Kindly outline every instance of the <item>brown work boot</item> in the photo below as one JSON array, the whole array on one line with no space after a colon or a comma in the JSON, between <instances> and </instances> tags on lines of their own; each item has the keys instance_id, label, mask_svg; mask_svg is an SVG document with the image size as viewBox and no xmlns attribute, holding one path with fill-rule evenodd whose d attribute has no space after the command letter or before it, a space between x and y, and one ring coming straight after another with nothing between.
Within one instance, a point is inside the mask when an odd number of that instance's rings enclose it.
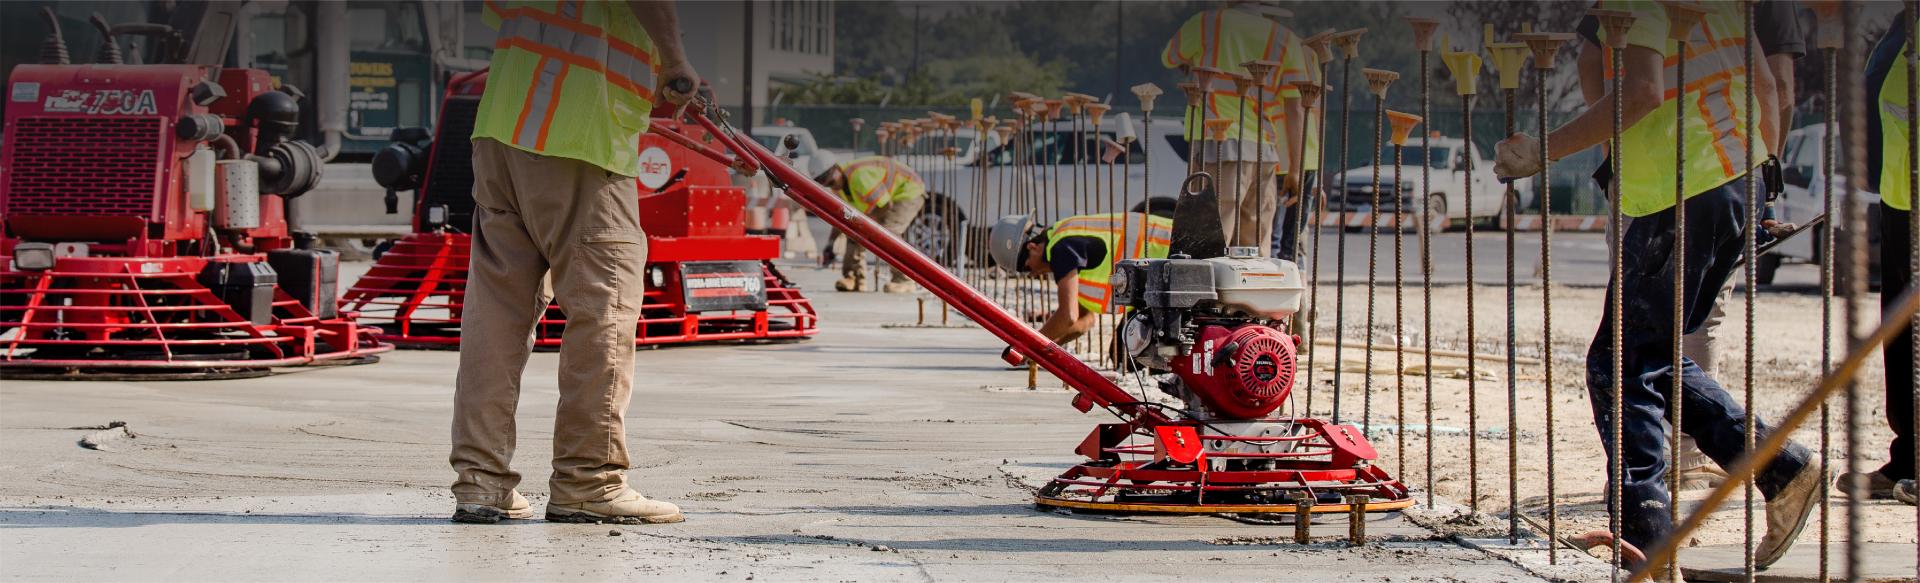
<instances>
[{"instance_id":1,"label":"brown work boot","mask_svg":"<svg viewBox=\"0 0 1920 583\"><path fill-rule=\"evenodd\" d=\"M836 291L845 292L854 292L861 291L864 286L862 278L846 277L835 282L834 286Z\"/></svg>"},{"instance_id":2,"label":"brown work boot","mask_svg":"<svg viewBox=\"0 0 1920 583\"><path fill-rule=\"evenodd\" d=\"M1916 487L1916 480L1906 479L1908 480L1900 480L1896 485L1893 492L1893 497L1897 500L1910 505L1920 505L1920 487Z\"/></svg>"},{"instance_id":3,"label":"brown work boot","mask_svg":"<svg viewBox=\"0 0 1920 583\"><path fill-rule=\"evenodd\" d=\"M1839 496L1851 496L1852 492L1850 484L1857 477L1863 479L1868 499L1894 499L1896 482L1882 473L1875 471L1856 473L1843 473L1835 480L1834 489Z\"/></svg>"},{"instance_id":4,"label":"brown work boot","mask_svg":"<svg viewBox=\"0 0 1920 583\"><path fill-rule=\"evenodd\" d=\"M630 489L625 489L608 500L570 504L548 503L546 519L555 522L586 523L646 524L678 523L684 521L684 517L677 506L667 502L652 500Z\"/></svg>"},{"instance_id":5,"label":"brown work boot","mask_svg":"<svg viewBox=\"0 0 1920 583\"><path fill-rule=\"evenodd\" d=\"M1767 531L1755 552L1754 558L1756 566L1763 568L1771 565L1781 559L1797 539L1820 500L1820 486L1827 478L1827 473L1821 467L1810 465L1805 468L1765 504Z\"/></svg>"},{"instance_id":6,"label":"brown work boot","mask_svg":"<svg viewBox=\"0 0 1920 583\"><path fill-rule=\"evenodd\" d=\"M497 523L503 519L529 519L533 517L530 502L516 491L510 491L510 499L505 507L474 503L458 503L450 520L463 523L488 524Z\"/></svg>"},{"instance_id":7,"label":"brown work boot","mask_svg":"<svg viewBox=\"0 0 1920 583\"><path fill-rule=\"evenodd\" d=\"M916 284L910 281L895 281L886 283L882 289L885 293L894 294L904 294L914 292L917 288Z\"/></svg>"}]
</instances>

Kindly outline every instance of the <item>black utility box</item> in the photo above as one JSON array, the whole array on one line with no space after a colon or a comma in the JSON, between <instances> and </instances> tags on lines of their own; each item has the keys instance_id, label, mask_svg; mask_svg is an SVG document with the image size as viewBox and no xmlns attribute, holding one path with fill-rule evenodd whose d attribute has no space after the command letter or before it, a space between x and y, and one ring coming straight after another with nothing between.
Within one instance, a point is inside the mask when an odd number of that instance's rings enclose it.
<instances>
[{"instance_id":1,"label":"black utility box","mask_svg":"<svg viewBox=\"0 0 1920 583\"><path fill-rule=\"evenodd\" d=\"M268 262L279 275L279 286L321 319L330 319L337 317L339 255L336 251L313 249L288 249L268 252Z\"/></svg>"},{"instance_id":2,"label":"black utility box","mask_svg":"<svg viewBox=\"0 0 1920 583\"><path fill-rule=\"evenodd\" d=\"M240 315L255 325L266 325L272 322L273 312L272 307L277 277L275 270L267 264L256 262L211 261L205 266L197 278L202 285L211 290Z\"/></svg>"}]
</instances>

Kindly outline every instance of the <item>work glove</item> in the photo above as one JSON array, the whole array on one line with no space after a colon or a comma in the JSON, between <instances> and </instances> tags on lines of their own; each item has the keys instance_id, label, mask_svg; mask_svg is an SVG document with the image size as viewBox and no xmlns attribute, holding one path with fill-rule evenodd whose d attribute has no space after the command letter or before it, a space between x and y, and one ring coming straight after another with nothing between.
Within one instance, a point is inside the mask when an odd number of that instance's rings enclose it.
<instances>
[{"instance_id":1,"label":"work glove","mask_svg":"<svg viewBox=\"0 0 1920 583\"><path fill-rule=\"evenodd\" d=\"M1016 351L1011 347L1006 347L1000 355L1002 360L1011 366L1016 367L1022 367L1026 365L1026 357L1021 353Z\"/></svg>"},{"instance_id":2,"label":"work glove","mask_svg":"<svg viewBox=\"0 0 1920 583\"><path fill-rule=\"evenodd\" d=\"M661 85L662 95L669 102L676 105L684 104L693 99L700 84L700 77L690 63L681 61L662 63L657 73L659 78L664 81Z\"/></svg>"},{"instance_id":3,"label":"work glove","mask_svg":"<svg viewBox=\"0 0 1920 583\"><path fill-rule=\"evenodd\" d=\"M1540 143L1538 139L1523 133L1516 133L1496 144L1496 154L1494 172L1504 182L1510 182L1517 179L1531 176L1540 172L1544 165L1539 154Z\"/></svg>"}]
</instances>

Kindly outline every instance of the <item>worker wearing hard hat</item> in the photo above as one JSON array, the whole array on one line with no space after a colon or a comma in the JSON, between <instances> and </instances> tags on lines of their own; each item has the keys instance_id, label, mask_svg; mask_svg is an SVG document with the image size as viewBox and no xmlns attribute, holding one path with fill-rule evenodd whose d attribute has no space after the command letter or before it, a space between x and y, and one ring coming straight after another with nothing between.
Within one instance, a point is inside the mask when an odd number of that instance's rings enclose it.
<instances>
[{"instance_id":1,"label":"worker wearing hard hat","mask_svg":"<svg viewBox=\"0 0 1920 583\"><path fill-rule=\"evenodd\" d=\"M1127 259L1168 257L1172 228L1172 219L1141 213L1075 215L1061 220L1048 228L1036 230L1031 218L1022 214L1005 217L989 231L991 258L1004 269L1015 270L1057 282L1057 304L1041 327L1040 333L1055 342L1063 344L1078 338L1093 326L1097 315L1111 310L1112 289L1109 282L1115 264Z\"/></svg>"},{"instance_id":2,"label":"worker wearing hard hat","mask_svg":"<svg viewBox=\"0 0 1920 583\"><path fill-rule=\"evenodd\" d=\"M1686 45L1720 49L1695 51L1669 39L1669 12L1651 0L1604 3L1603 8L1629 10L1635 19L1625 35L1623 95L1595 87L1604 77L1583 74L1582 84L1601 95L1583 112L1551 133L1549 157L1558 160L1608 141L1615 107L1628 125L1619 136L1619 206L1633 221L1625 227L1617 254L1623 264L1607 295L1623 299L1624 315L1618 323L1607 313L1588 349L1586 378L1595 421L1603 442L1623 451L1619 517L1624 543L1648 550L1671 535L1668 434L1675 409L1685 407L1679 430L1695 438L1703 452L1725 464L1749 454L1745 433L1748 411L1690 359L1675 361L1671 346L1677 335L1701 328L1756 225L1745 224L1747 200L1746 175L1760 165L1780 129L1774 77L1768 67L1745 68L1740 49L1751 41L1739 4L1698 4L1704 10ZM1754 552L1755 565L1768 566L1783 558L1818 505L1825 471L1805 446L1789 441L1753 479L1766 501L1766 532ZM1495 173L1504 178L1530 177L1541 171L1540 140L1517 133L1498 144ZM1674 244L1676 189L1684 199L1687 241ZM1684 128L1685 173L1676 172L1675 128ZM1671 313L1678 291L1688 309L1678 331ZM1667 81L1684 53L1687 77L1678 83ZM1755 416L1753 431L1762 440L1776 430ZM1757 105L1751 112L1740 97L1751 82ZM1674 274L1675 251L1684 249L1685 274ZM1668 399L1676 377L1684 402ZM1620 418L1609 422L1616 397L1623 403ZM1742 130L1750 115L1759 132L1753 137ZM1675 102L1706 104L1699 108L1675 108ZM1598 51L1600 46L1587 43L1583 51ZM1614 377L1617 358L1622 377Z\"/></svg>"},{"instance_id":3,"label":"worker wearing hard hat","mask_svg":"<svg viewBox=\"0 0 1920 583\"><path fill-rule=\"evenodd\" d=\"M819 175L815 180L887 230L902 238L925 204L926 184L912 168L887 156L869 156L838 163ZM865 248L849 239L842 263L842 278L834 284L837 291L860 291L865 288ZM886 293L908 293L916 290L915 285L901 270L893 270L890 281L883 288Z\"/></svg>"},{"instance_id":4,"label":"worker wearing hard hat","mask_svg":"<svg viewBox=\"0 0 1920 583\"><path fill-rule=\"evenodd\" d=\"M568 522L660 523L684 520L676 505L650 499L629 488L625 473L630 467L624 423L634 372L634 327L641 308L647 241L638 220L639 136L648 129L657 78L668 101L683 104L700 81L682 51L672 2L491 2L483 5L483 21L500 32L471 139L474 175L472 241L452 417L450 465L456 471L454 521L485 524L534 516L530 504L516 490L521 475L511 467L521 377L530 352L529 334L552 298L566 307L568 319L561 347L547 520Z\"/></svg>"},{"instance_id":5,"label":"worker wearing hard hat","mask_svg":"<svg viewBox=\"0 0 1920 583\"><path fill-rule=\"evenodd\" d=\"M1205 68L1246 75L1245 63L1258 60L1279 63L1265 78L1253 80L1267 96L1263 104L1242 95L1231 78L1217 77L1204 89L1204 113L1187 118L1184 136L1203 167L1220 168L1216 181L1220 216L1231 246L1248 246L1270 252L1280 198L1275 189L1277 176L1289 193L1297 192L1301 173L1293 171L1291 154L1305 148L1304 114L1296 84L1308 82L1313 62L1300 37L1277 21L1292 14L1272 2L1233 0L1189 18L1166 45L1162 57L1164 67ZM1211 142L1200 126L1202 118L1229 121L1224 142Z\"/></svg>"}]
</instances>

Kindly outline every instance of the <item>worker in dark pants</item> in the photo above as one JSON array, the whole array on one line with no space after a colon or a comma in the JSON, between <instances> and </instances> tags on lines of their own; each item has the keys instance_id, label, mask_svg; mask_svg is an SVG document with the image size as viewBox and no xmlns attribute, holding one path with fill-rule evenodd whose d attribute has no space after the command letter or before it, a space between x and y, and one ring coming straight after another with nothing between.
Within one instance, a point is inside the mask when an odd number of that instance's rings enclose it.
<instances>
[{"instance_id":1,"label":"worker in dark pants","mask_svg":"<svg viewBox=\"0 0 1920 583\"><path fill-rule=\"evenodd\" d=\"M1867 61L1867 87L1877 115L1869 116L1868 149L1869 187L1881 193L1880 227L1881 302L1884 309L1890 309L1903 291L1913 285L1910 215L1913 199L1909 150L1913 145L1912 112L1908 110L1909 73L1905 59L1911 44L1910 26L1915 16L1907 9L1895 21L1876 44ZM1885 376L1885 409L1888 422L1895 436L1889 447L1889 462L1864 476L1842 476L1839 491L1851 492L1844 480L1860 479L1871 498L1893 497L1915 504L1914 411L1914 367L1913 330L1910 325L1903 328L1883 349Z\"/></svg>"},{"instance_id":2,"label":"worker in dark pants","mask_svg":"<svg viewBox=\"0 0 1920 583\"><path fill-rule=\"evenodd\" d=\"M1608 141L1616 102L1622 114L1620 208L1630 218L1619 249L1622 273L1609 284L1608 307L1616 296L1624 299L1621 326L1621 435L1614 432L1614 325L1610 308L1588 350L1587 374L1590 402L1601 441L1622 451L1619 498L1622 543L1650 551L1672 533L1668 475L1669 420L1679 408L1679 431L1693 437L1709 458L1728 466L1745 454L1746 410L1689 358L1675 362L1672 348L1679 335L1699 329L1713 310L1721 287L1732 275L1748 239L1746 176L1762 162L1749 156L1751 138L1742 130L1750 114L1767 145L1780 129L1773 74L1764 66L1747 72L1738 50L1684 51L1669 39L1667 12L1652 1L1603 2L1601 8L1631 10L1636 21L1626 33L1620 94L1610 86L1590 107L1551 134L1549 158L1557 160ZM1765 567L1779 560L1798 537L1817 501L1825 475L1806 448L1790 441L1754 478L1766 501L1766 532L1754 554L1756 564ZM1715 39L1732 39L1736 48L1747 38L1740 4L1700 4L1708 11L1689 36L1688 46L1715 46ZM1540 140L1517 133L1498 144L1495 173L1504 178L1529 177L1541 172ZM1687 206L1683 272L1674 271L1676 189ZM1687 75L1669 97L1666 78L1677 73L1667 55L1687 57ZM1687 147L1683 173L1676 173L1675 129L1683 123ZM1680 277L1684 317L1676 330L1673 316L1675 277ZM1742 98L1752 82L1756 109L1749 113ZM1756 419L1755 433L1763 439L1774 430ZM1680 404L1670 400L1676 375L1680 381ZM1677 109L1674 102L1708 104L1698 109ZM1602 77L1582 75L1583 85L1606 80ZM1721 79L1716 83L1693 83L1702 79Z\"/></svg>"},{"instance_id":3,"label":"worker in dark pants","mask_svg":"<svg viewBox=\"0 0 1920 583\"><path fill-rule=\"evenodd\" d=\"M1299 230L1306 214L1311 212L1311 196L1317 183L1318 170L1307 170L1303 175L1298 185L1299 193L1284 193L1279 221L1273 236L1273 257L1298 262L1294 255L1298 244Z\"/></svg>"}]
</instances>

